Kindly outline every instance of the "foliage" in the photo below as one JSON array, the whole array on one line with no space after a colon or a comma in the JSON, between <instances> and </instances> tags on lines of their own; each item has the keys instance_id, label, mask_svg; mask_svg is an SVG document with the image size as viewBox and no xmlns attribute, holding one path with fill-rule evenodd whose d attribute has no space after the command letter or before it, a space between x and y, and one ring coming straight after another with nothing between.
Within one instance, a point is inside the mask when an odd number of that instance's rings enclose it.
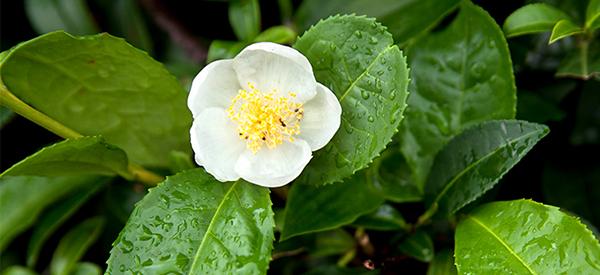
<instances>
[{"instance_id":1,"label":"foliage","mask_svg":"<svg viewBox=\"0 0 600 275\"><path fill-rule=\"evenodd\" d=\"M2 16L15 22L2 30L0 61L0 116L2 155L0 182L0 274L267 274L410 274L567 273L594 274L600 272L599 213L596 203L600 198L600 87L600 0L548 1L543 3L454 0L313 0L272 2L255 0L172 2L155 0L139 1L28 0L3 3ZM270 190L241 180L223 183L193 164L189 133L192 118L186 106L187 91L194 76L209 62L236 56L247 45L264 41L290 45L307 57L318 81L331 89L342 105L341 127L327 146L317 151L302 174L288 186Z\"/></svg>"}]
</instances>

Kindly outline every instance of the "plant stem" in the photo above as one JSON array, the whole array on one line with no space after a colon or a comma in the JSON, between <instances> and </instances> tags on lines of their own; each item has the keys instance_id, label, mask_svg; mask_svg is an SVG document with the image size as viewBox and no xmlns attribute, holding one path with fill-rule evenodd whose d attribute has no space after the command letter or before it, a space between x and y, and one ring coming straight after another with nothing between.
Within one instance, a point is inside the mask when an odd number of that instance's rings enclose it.
<instances>
[{"instance_id":1,"label":"plant stem","mask_svg":"<svg viewBox=\"0 0 600 275\"><path fill-rule=\"evenodd\" d=\"M588 73L588 54L589 42L587 39L583 39L580 44L580 53L581 63L581 67L583 74L583 75L587 77Z\"/></svg>"},{"instance_id":2,"label":"plant stem","mask_svg":"<svg viewBox=\"0 0 600 275\"><path fill-rule=\"evenodd\" d=\"M46 115L30 106L18 98L8 90L8 89L0 80L0 105L4 105L20 115L59 136L66 139L75 139L83 137L83 135L69 128ZM137 164L129 163L128 168L130 175L119 175L125 178L140 182L147 186L155 186L164 179L164 177L147 170Z\"/></svg>"}]
</instances>

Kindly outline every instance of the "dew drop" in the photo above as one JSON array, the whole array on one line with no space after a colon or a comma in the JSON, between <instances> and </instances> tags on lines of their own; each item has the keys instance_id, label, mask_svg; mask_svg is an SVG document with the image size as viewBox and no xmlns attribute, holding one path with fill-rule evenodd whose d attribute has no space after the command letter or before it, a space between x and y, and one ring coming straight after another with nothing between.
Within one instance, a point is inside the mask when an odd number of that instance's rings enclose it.
<instances>
[{"instance_id":1,"label":"dew drop","mask_svg":"<svg viewBox=\"0 0 600 275\"><path fill-rule=\"evenodd\" d=\"M395 89L393 89L390 93L390 99L393 100L396 98L397 94L397 90Z\"/></svg>"},{"instance_id":2,"label":"dew drop","mask_svg":"<svg viewBox=\"0 0 600 275\"><path fill-rule=\"evenodd\" d=\"M358 38L362 38L362 34L363 35L361 31L357 30L354 32L354 35Z\"/></svg>"},{"instance_id":3,"label":"dew drop","mask_svg":"<svg viewBox=\"0 0 600 275\"><path fill-rule=\"evenodd\" d=\"M378 39L373 36L371 36L369 42L372 44L376 44L378 43Z\"/></svg>"},{"instance_id":4,"label":"dew drop","mask_svg":"<svg viewBox=\"0 0 600 275\"><path fill-rule=\"evenodd\" d=\"M351 49L354 51L355 51L359 48L358 47L356 44L352 44L354 45L351 45Z\"/></svg>"},{"instance_id":5,"label":"dew drop","mask_svg":"<svg viewBox=\"0 0 600 275\"><path fill-rule=\"evenodd\" d=\"M353 128L348 124L344 126L345 131L349 134L352 134L353 132Z\"/></svg>"},{"instance_id":6,"label":"dew drop","mask_svg":"<svg viewBox=\"0 0 600 275\"><path fill-rule=\"evenodd\" d=\"M374 122L374 120L375 120L373 116L368 116L367 120L370 122Z\"/></svg>"}]
</instances>

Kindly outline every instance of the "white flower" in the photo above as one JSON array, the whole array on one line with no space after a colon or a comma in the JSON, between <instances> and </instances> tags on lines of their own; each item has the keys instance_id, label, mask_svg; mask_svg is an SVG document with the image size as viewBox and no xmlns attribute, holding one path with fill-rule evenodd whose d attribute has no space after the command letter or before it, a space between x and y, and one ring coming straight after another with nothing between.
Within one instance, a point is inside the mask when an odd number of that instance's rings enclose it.
<instances>
[{"instance_id":1,"label":"white flower","mask_svg":"<svg viewBox=\"0 0 600 275\"><path fill-rule=\"evenodd\" d=\"M197 163L202 166L219 181L234 181L240 178L255 184L267 187L278 187L286 184L298 177L312 157L312 152L326 146L340 126L341 107L335 95L325 86L316 82L310 63L302 54L292 48L267 42L250 45L233 59L216 61L206 66L194 79L188 99L188 106L193 115L194 121L191 130L191 141Z\"/></svg>"}]
</instances>

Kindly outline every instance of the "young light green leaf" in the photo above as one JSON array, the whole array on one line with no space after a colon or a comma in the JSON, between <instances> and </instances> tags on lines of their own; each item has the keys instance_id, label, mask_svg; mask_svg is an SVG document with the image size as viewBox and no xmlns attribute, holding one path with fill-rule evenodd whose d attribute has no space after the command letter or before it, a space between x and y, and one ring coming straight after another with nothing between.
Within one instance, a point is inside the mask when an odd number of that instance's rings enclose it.
<instances>
[{"instance_id":1,"label":"young light green leaf","mask_svg":"<svg viewBox=\"0 0 600 275\"><path fill-rule=\"evenodd\" d=\"M207 62L210 62L221 59L229 59L234 57L248 44L245 42L230 41L218 40L214 40L210 45L207 55Z\"/></svg>"},{"instance_id":2,"label":"young light green leaf","mask_svg":"<svg viewBox=\"0 0 600 275\"><path fill-rule=\"evenodd\" d=\"M390 32L393 36L396 43L405 43L419 34L434 27L442 18L456 8L460 0L378 0L376 4L368 0L330 0L326 1L316 0L306 0L301 3L295 16L295 20L300 29L306 30L312 25L317 23L320 19L337 14L345 13L349 14L353 13L375 17L384 25L388 27Z\"/></svg>"},{"instance_id":3,"label":"young light green leaf","mask_svg":"<svg viewBox=\"0 0 600 275\"><path fill-rule=\"evenodd\" d=\"M515 201L495 202L482 205L467 216L458 224L455 237L455 259L459 274L501 274L559 274L563 273L584 274L595 274L600 272L600 245L589 230L574 217L567 215L555 207L545 205L528 200L517 200Z\"/></svg>"},{"instance_id":4,"label":"young light green leaf","mask_svg":"<svg viewBox=\"0 0 600 275\"><path fill-rule=\"evenodd\" d=\"M403 117L403 112L406 106L408 71L403 53L393 43L392 37L384 27L371 18L347 15L331 17L321 22L304 33L293 46L304 54L311 63L317 80L331 89L337 96L342 107L341 127L326 147L316 152L313 158L304 171L298 182L313 184L326 184L341 181L367 166L385 147L390 141Z\"/></svg>"},{"instance_id":5,"label":"young light green leaf","mask_svg":"<svg viewBox=\"0 0 600 275\"><path fill-rule=\"evenodd\" d=\"M559 21L558 21L552 30L550 39L549 40L549 44L551 44L563 38L582 33L584 29L582 29L570 20L568 19L564 19Z\"/></svg>"},{"instance_id":6,"label":"young light green leaf","mask_svg":"<svg viewBox=\"0 0 600 275\"><path fill-rule=\"evenodd\" d=\"M462 133L451 140L436 157L426 187L426 202L430 207L437 208L438 213L445 217L454 213L492 188L502 177L506 173L528 153L536 143L548 133L548 128L544 125L520 121L508 121L489 121L467 129Z\"/></svg>"},{"instance_id":7,"label":"young light green leaf","mask_svg":"<svg viewBox=\"0 0 600 275\"><path fill-rule=\"evenodd\" d=\"M362 172L341 183L336 183L323 186L317 186L306 184L293 184L288 195L285 211L285 220L281 234L281 240L285 240L298 235L327 230L350 224L360 216L373 211L384 202L384 198L375 188L372 183L371 175Z\"/></svg>"},{"instance_id":8,"label":"young light green leaf","mask_svg":"<svg viewBox=\"0 0 600 275\"><path fill-rule=\"evenodd\" d=\"M2 275L37 275L37 273L36 272L25 267L19 266L11 266L2 271Z\"/></svg>"},{"instance_id":9,"label":"young light green leaf","mask_svg":"<svg viewBox=\"0 0 600 275\"><path fill-rule=\"evenodd\" d=\"M0 176L10 175L11 176L60 176L93 174L102 175L113 175L117 174L129 179L133 178L128 169L128 161L125 152L118 148L105 142L102 137L83 137L76 139L69 139L44 148L30 156L3 172Z\"/></svg>"},{"instance_id":10,"label":"young light green leaf","mask_svg":"<svg viewBox=\"0 0 600 275\"><path fill-rule=\"evenodd\" d=\"M104 34L81 37L74 37L63 32L53 32L20 44L10 52L2 64L0 74L2 81L12 93L29 105L66 126L84 135L103 135L109 143L117 145L125 150L131 160L142 165L159 166L168 166L168 153L173 150L189 151L189 129L192 117L186 107L186 94L176 79L159 63L143 52L134 48L123 40Z\"/></svg>"},{"instance_id":11,"label":"young light green leaf","mask_svg":"<svg viewBox=\"0 0 600 275\"><path fill-rule=\"evenodd\" d=\"M75 176L55 177L51 178L32 176L2 176L0 179L0 213L2 213L2 221L0 224L0 251L17 235L33 224L43 209L79 188L102 183L105 179L94 176Z\"/></svg>"},{"instance_id":12,"label":"young light green leaf","mask_svg":"<svg viewBox=\"0 0 600 275\"><path fill-rule=\"evenodd\" d=\"M229 20L234 32L238 38L243 41L249 41L258 35L260 28L261 18L259 4L259 0L233 0L229 2Z\"/></svg>"},{"instance_id":13,"label":"young light green leaf","mask_svg":"<svg viewBox=\"0 0 600 275\"><path fill-rule=\"evenodd\" d=\"M395 231L408 230L409 228L401 214L401 213L392 206L388 204L383 204L373 212L367 214L360 217L353 222L352 225L358 227L362 227L366 229L384 231Z\"/></svg>"},{"instance_id":14,"label":"young light green leaf","mask_svg":"<svg viewBox=\"0 0 600 275\"><path fill-rule=\"evenodd\" d=\"M40 34L42 34L58 30L63 30L76 35L84 35L98 33L99 29L94 20L85 0L56 0L52 1L42 0L25 0L25 9L28 18L34 29Z\"/></svg>"},{"instance_id":15,"label":"young light green leaf","mask_svg":"<svg viewBox=\"0 0 600 275\"><path fill-rule=\"evenodd\" d=\"M405 240L400 244L398 248L401 252L406 254L420 261L425 262L429 262L433 259L434 251L433 242L430 237L426 232L419 230Z\"/></svg>"},{"instance_id":16,"label":"young light green leaf","mask_svg":"<svg viewBox=\"0 0 600 275\"><path fill-rule=\"evenodd\" d=\"M40 220L36 225L30 238L27 253L27 266L31 267L35 267L40 252L47 239L70 217L93 195L104 185L102 184L95 184L97 185L85 186L75 192L65 200L59 202L46 212L44 214Z\"/></svg>"},{"instance_id":17,"label":"young light green leaf","mask_svg":"<svg viewBox=\"0 0 600 275\"><path fill-rule=\"evenodd\" d=\"M155 273L204 274L208 273L229 274L265 274L268 265L272 246L274 221L268 189L244 182L222 183L217 181L201 169L194 169L185 171L169 178L157 187L152 189L137 205L129 220L113 245L108 263L107 274L120 273Z\"/></svg>"},{"instance_id":18,"label":"young light green leaf","mask_svg":"<svg viewBox=\"0 0 600 275\"><path fill-rule=\"evenodd\" d=\"M50 265L50 275L69 275L74 269L77 263L89 248L96 240L102 231L105 221L102 217L96 217L85 220L69 231L60 241L53 255Z\"/></svg>"},{"instance_id":19,"label":"young light green leaf","mask_svg":"<svg viewBox=\"0 0 600 275\"><path fill-rule=\"evenodd\" d=\"M540 32L550 31L557 22L564 19L570 19L566 13L550 5L541 3L527 5L520 8L515 11L505 20L503 28L507 37L511 37L526 34Z\"/></svg>"},{"instance_id":20,"label":"young light green leaf","mask_svg":"<svg viewBox=\"0 0 600 275\"><path fill-rule=\"evenodd\" d=\"M447 28L415 42L408 51L409 61L411 68L411 94L405 120L401 125L399 134L400 148L411 171L413 182L422 190L436 154L453 136L461 132L468 126L492 119L509 119L515 116L516 92L510 54L504 36L494 20L484 10L467 1L463 1L457 18Z\"/></svg>"},{"instance_id":21,"label":"young light green leaf","mask_svg":"<svg viewBox=\"0 0 600 275\"><path fill-rule=\"evenodd\" d=\"M429 266L427 271L427 275L456 275L457 273L456 267L454 263L454 258L452 252L446 249L434 253L435 255Z\"/></svg>"},{"instance_id":22,"label":"young light green leaf","mask_svg":"<svg viewBox=\"0 0 600 275\"><path fill-rule=\"evenodd\" d=\"M256 42L271 42L283 44L287 44L292 42L297 38L297 33L291 28L287 26L276 26L269 28L256 36L253 41Z\"/></svg>"},{"instance_id":23,"label":"young light green leaf","mask_svg":"<svg viewBox=\"0 0 600 275\"><path fill-rule=\"evenodd\" d=\"M102 272L101 268L97 265L93 263L85 262L80 262L82 263L77 263L74 268L74 269L70 275L100 275L103 273Z\"/></svg>"},{"instance_id":24,"label":"young light green leaf","mask_svg":"<svg viewBox=\"0 0 600 275\"><path fill-rule=\"evenodd\" d=\"M600 0L590 0L587 7L586 12L586 17L585 28L589 30L594 30L598 28L600 28Z\"/></svg>"}]
</instances>

